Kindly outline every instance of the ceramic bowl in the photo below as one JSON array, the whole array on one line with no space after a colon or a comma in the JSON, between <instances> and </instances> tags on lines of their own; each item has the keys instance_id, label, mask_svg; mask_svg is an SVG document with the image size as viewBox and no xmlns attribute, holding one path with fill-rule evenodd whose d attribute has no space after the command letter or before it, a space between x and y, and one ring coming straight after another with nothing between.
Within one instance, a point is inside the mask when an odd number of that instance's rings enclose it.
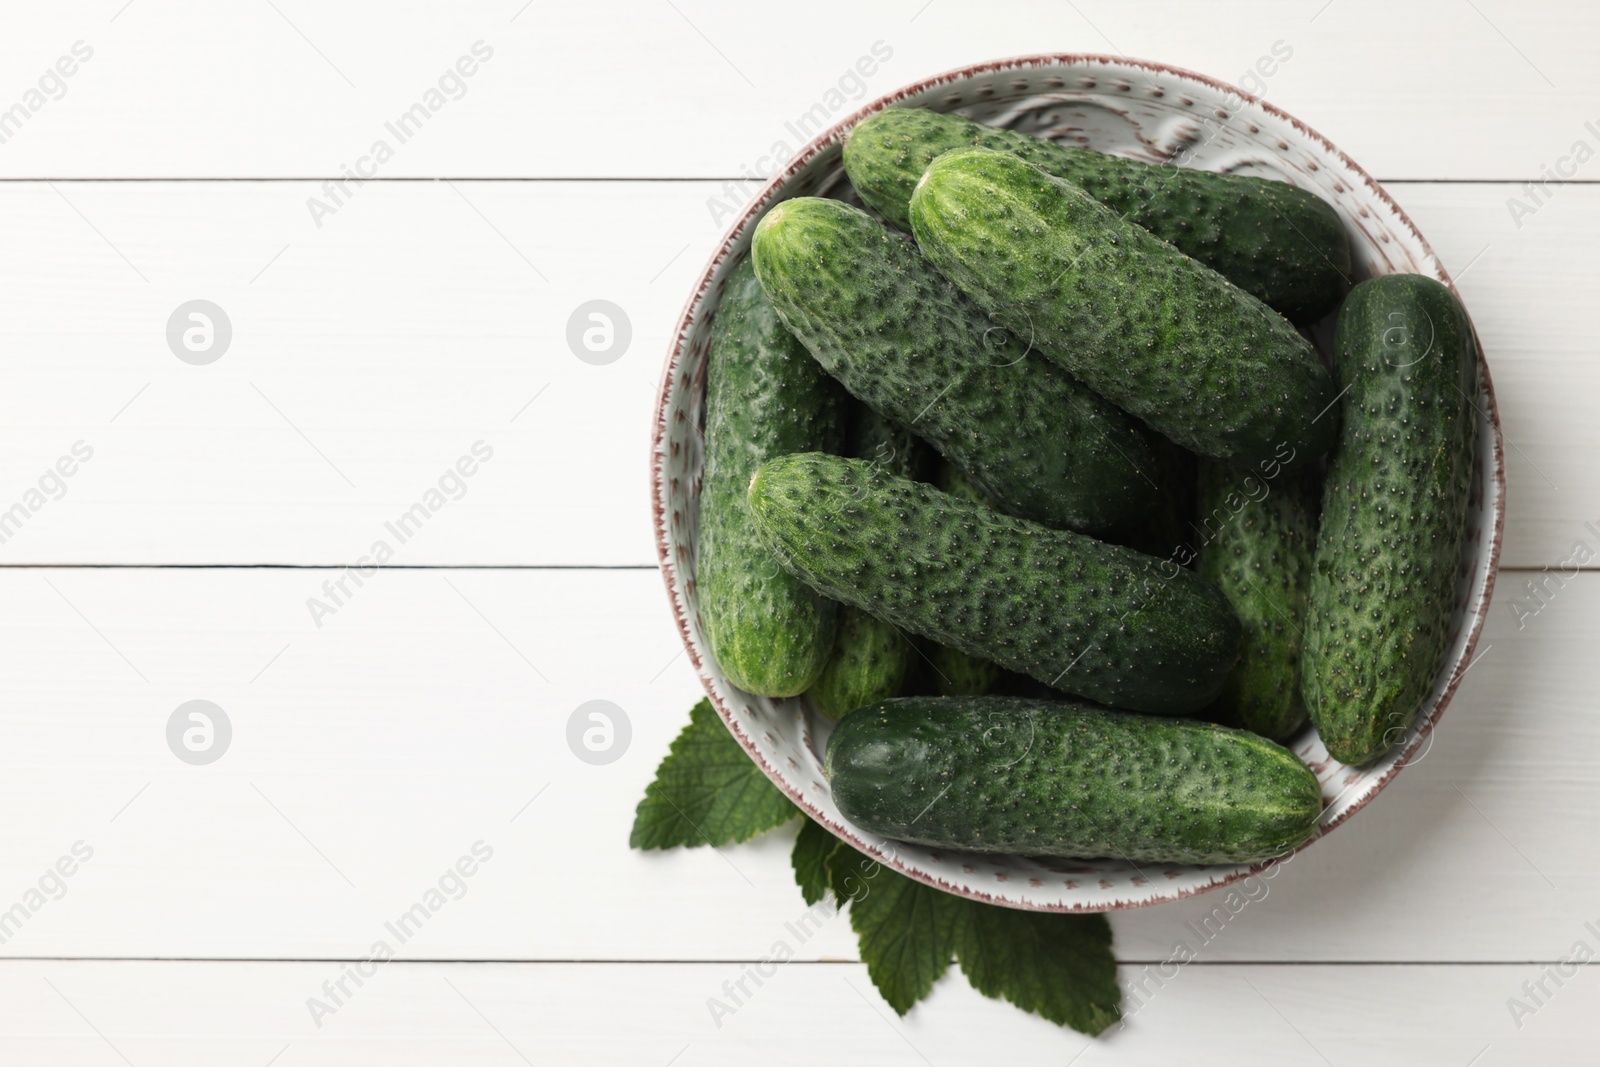
<instances>
[{"instance_id":1,"label":"ceramic bowl","mask_svg":"<svg viewBox=\"0 0 1600 1067\"><path fill-rule=\"evenodd\" d=\"M980 856L889 841L851 826L835 808L820 765L830 723L799 699L774 700L745 693L728 683L707 651L700 627L694 580L697 502L701 482L704 381L708 340L725 278L748 249L754 226L773 204L800 195L827 195L844 187L840 148L845 131L868 114L890 106L924 107L1137 159L1282 179L1312 190L1336 207L1348 227L1359 278L1406 271L1451 281L1419 231L1380 186L1350 158L1303 122L1222 82L1164 65L1097 55L1040 55L970 66L919 82L873 102L812 141L769 181L726 234L689 296L662 377L652 439L652 508L661 569L686 649L721 717L761 769L810 816L861 851L917 880L962 896L1019 908L1058 911L1104 911L1170 901L1226 885L1250 875L1251 866L1134 865L1120 860L1042 862L1018 856ZM1317 773L1326 808L1312 844L1350 818L1420 752L1468 667L1487 611L1501 541L1504 499L1502 442L1488 367L1480 360L1481 385L1471 503L1448 656L1414 728L1392 754L1369 766L1351 769L1333 760L1309 728L1289 746ZM1313 332L1326 344L1327 322Z\"/></svg>"}]
</instances>

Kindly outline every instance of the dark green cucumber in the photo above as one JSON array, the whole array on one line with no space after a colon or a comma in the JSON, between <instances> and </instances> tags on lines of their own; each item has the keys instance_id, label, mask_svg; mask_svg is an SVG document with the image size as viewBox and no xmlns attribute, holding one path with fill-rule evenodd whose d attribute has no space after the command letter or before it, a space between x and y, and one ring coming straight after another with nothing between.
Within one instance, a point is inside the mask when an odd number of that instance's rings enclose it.
<instances>
[{"instance_id":1,"label":"dark green cucumber","mask_svg":"<svg viewBox=\"0 0 1600 1067\"><path fill-rule=\"evenodd\" d=\"M1191 451L1237 465L1254 465L1285 443L1308 460L1325 452L1335 436L1335 419L1325 416L1335 397L1330 376L1312 346L1284 318L1210 269L1118 215L1079 188L1006 153L963 148L933 161L911 199L911 219L917 242L932 263L994 317L1092 389Z\"/></svg>"},{"instance_id":2,"label":"dark green cucumber","mask_svg":"<svg viewBox=\"0 0 1600 1067\"><path fill-rule=\"evenodd\" d=\"M829 373L865 404L910 428L975 478L1007 511L1051 525L1093 532L1110 532L1131 525L1153 510L1158 495L1145 470L1152 462L1151 434L1135 421L997 328L922 257L913 243L858 210L831 200L801 197L773 207L757 228L752 245L758 277L783 319Z\"/></svg>"},{"instance_id":3,"label":"dark green cucumber","mask_svg":"<svg viewBox=\"0 0 1600 1067\"><path fill-rule=\"evenodd\" d=\"M746 501L746 488L755 469L768 458L794 451L842 448L847 398L784 327L758 284L748 259L730 274L717 310L708 357L704 472L700 497L695 582L702 629L713 657L732 683L750 692L774 697L800 695L818 678L833 648L837 606L779 567L753 530Z\"/></svg>"},{"instance_id":4,"label":"dark green cucumber","mask_svg":"<svg viewBox=\"0 0 1600 1067\"><path fill-rule=\"evenodd\" d=\"M1144 163L974 122L963 117L917 109L890 109L868 118L849 131L844 150L845 169L860 198L894 225L910 230L909 205L914 187L933 159L949 150L974 147L1009 152L1059 178L1070 181L1119 214L1225 276L1236 285L1298 323L1316 320L1334 309L1350 286L1351 256L1348 235L1336 210L1313 193L1281 182L1235 174L1222 174Z\"/></svg>"},{"instance_id":5,"label":"dark green cucumber","mask_svg":"<svg viewBox=\"0 0 1600 1067\"><path fill-rule=\"evenodd\" d=\"M1323 807L1317 779L1291 752L1253 733L1204 723L1120 713L1081 704L1008 698L911 698L889 700L853 711L831 733L825 761L833 802L856 827L897 840L966 851L1074 858L1120 858L1136 863L1255 863L1285 854L1309 838Z\"/></svg>"},{"instance_id":6,"label":"dark green cucumber","mask_svg":"<svg viewBox=\"0 0 1600 1067\"><path fill-rule=\"evenodd\" d=\"M1250 730L1277 742L1287 740L1304 726L1307 715L1301 695L1301 661L1306 601L1315 543L1319 485L1316 468L1294 461L1274 467L1275 478L1207 462L1201 467L1199 516L1195 524L1201 535L1199 574L1222 590L1241 621L1243 636L1240 656L1213 711L1218 721Z\"/></svg>"},{"instance_id":7,"label":"dark green cucumber","mask_svg":"<svg viewBox=\"0 0 1600 1067\"><path fill-rule=\"evenodd\" d=\"M838 718L854 708L900 694L919 658L916 649L894 626L854 607L844 606L840 612L834 651L822 673L807 693L816 707L831 718ZM917 479L928 466L928 449L913 435L858 403L853 414L850 451L853 455L897 476Z\"/></svg>"},{"instance_id":8,"label":"dark green cucumber","mask_svg":"<svg viewBox=\"0 0 1600 1067\"><path fill-rule=\"evenodd\" d=\"M1321 523L1310 586L1303 687L1309 713L1330 753L1345 764L1360 765L1384 755L1404 737L1433 686L1449 641L1469 501L1476 425L1477 351L1468 315L1448 289L1427 277L1400 274L1365 281L1353 290L1341 313L1336 332L1335 373L1344 389L1342 430L1324 482Z\"/></svg>"},{"instance_id":9,"label":"dark green cucumber","mask_svg":"<svg viewBox=\"0 0 1600 1067\"><path fill-rule=\"evenodd\" d=\"M761 536L781 565L826 595L874 614L909 632L991 661L1070 693L1131 710L1175 714L1198 711L1215 698L1237 654L1240 625L1220 593L1190 572L1138 552L1002 514L921 483L894 477L863 462L810 452L771 460L758 469L749 489L750 511Z\"/></svg>"}]
</instances>

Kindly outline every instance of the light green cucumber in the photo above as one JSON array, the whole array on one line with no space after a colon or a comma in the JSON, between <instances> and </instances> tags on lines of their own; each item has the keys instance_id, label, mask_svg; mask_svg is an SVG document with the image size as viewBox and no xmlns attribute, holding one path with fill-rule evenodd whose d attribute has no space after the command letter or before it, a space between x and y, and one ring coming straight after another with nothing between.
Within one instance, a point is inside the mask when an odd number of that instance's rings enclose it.
<instances>
[{"instance_id":1,"label":"light green cucumber","mask_svg":"<svg viewBox=\"0 0 1600 1067\"><path fill-rule=\"evenodd\" d=\"M699 506L695 583L702 630L714 659L731 682L748 692L776 697L799 695L812 685L825 666L834 644L836 605L781 568L755 534L745 492L754 470L767 459L794 451L842 448L847 398L786 329L767 300L748 259L731 272L718 307L708 356L704 471Z\"/></svg>"},{"instance_id":2,"label":"light green cucumber","mask_svg":"<svg viewBox=\"0 0 1600 1067\"><path fill-rule=\"evenodd\" d=\"M1234 174L1221 174L1140 162L977 123L960 116L917 109L889 109L863 120L848 133L844 149L845 170L861 199L897 227L910 230L909 205L914 187L934 158L953 149L976 147L1008 152L1080 187L1109 208L1214 270L1295 322L1310 322L1334 310L1350 286L1351 256L1349 238L1337 211L1313 193L1279 181Z\"/></svg>"},{"instance_id":3,"label":"light green cucumber","mask_svg":"<svg viewBox=\"0 0 1600 1067\"><path fill-rule=\"evenodd\" d=\"M1324 453L1335 436L1333 381L1311 345L1284 318L1210 269L1099 203L1086 192L1010 154L977 148L944 153L930 165L911 199L911 220L918 244L935 266L995 318L1092 389L1192 452L1236 465L1254 465L1286 443L1308 460Z\"/></svg>"},{"instance_id":4,"label":"light green cucumber","mask_svg":"<svg viewBox=\"0 0 1600 1067\"><path fill-rule=\"evenodd\" d=\"M1200 550L1199 574L1222 590L1241 621L1243 637L1239 658L1212 713L1219 722L1244 728L1279 742L1292 738L1307 722L1301 692L1301 666L1306 597L1310 581L1320 487L1316 468L1292 462L1271 467L1275 478L1207 462L1201 466L1199 515L1196 520Z\"/></svg>"},{"instance_id":5,"label":"light green cucumber","mask_svg":"<svg viewBox=\"0 0 1600 1067\"><path fill-rule=\"evenodd\" d=\"M998 697L946 698L910 697L858 708L836 727L829 740L824 767L834 803L852 824L871 833L938 848L1070 858L1115 858L1137 863L1254 863L1285 855L1310 837L1323 807L1317 779L1292 753L1256 734L1206 723L1121 713L1081 704Z\"/></svg>"}]
</instances>

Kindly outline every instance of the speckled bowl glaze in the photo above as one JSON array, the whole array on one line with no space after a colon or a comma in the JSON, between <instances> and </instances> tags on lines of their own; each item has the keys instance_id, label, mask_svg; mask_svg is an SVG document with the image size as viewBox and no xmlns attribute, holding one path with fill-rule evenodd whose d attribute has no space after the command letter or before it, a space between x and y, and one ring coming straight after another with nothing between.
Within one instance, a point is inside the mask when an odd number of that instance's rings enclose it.
<instances>
[{"instance_id":1,"label":"speckled bowl glaze","mask_svg":"<svg viewBox=\"0 0 1600 1067\"><path fill-rule=\"evenodd\" d=\"M1421 234L1384 190L1338 148L1297 119L1220 81L1163 65L1100 55L1040 55L975 65L922 81L877 100L806 146L763 189L733 225L700 276L687 304L666 362L652 432L652 504L661 571L687 651L714 705L750 756L789 797L832 832L908 876L958 895L1019 908L1056 911L1106 911L1174 900L1233 883L1260 869L1246 866L1135 866L1115 860L1042 862L1018 856L977 856L890 841L854 828L836 810L820 765L830 723L797 699L773 700L744 693L728 683L706 650L699 623L694 577L697 503L701 480L705 356L724 278L747 251L754 226L773 204L795 196L828 194L842 188L842 135L861 118L886 107L914 105L1144 160L1279 178L1313 190L1337 208L1350 231L1359 277L1406 271L1451 281ZM1449 657L1415 726L1398 749L1372 766L1351 769L1333 760L1310 729L1290 746L1318 775L1326 806L1314 842L1347 820L1419 754L1465 673L1486 616L1500 549L1504 502L1503 446L1488 367L1480 360L1481 383L1472 496ZM1326 345L1329 323L1313 332Z\"/></svg>"}]
</instances>

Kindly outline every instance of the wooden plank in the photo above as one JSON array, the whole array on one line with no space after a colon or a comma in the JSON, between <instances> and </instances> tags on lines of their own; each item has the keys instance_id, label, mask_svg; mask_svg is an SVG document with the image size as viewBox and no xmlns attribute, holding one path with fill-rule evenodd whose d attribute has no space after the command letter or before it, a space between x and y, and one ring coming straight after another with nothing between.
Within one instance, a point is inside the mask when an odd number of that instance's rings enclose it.
<instances>
[{"instance_id":1,"label":"wooden plank","mask_svg":"<svg viewBox=\"0 0 1600 1067\"><path fill-rule=\"evenodd\" d=\"M409 959L757 959L804 909L789 873L787 831L740 848L643 855L625 847L633 808L699 689L678 648L657 576L650 571L379 571L316 628L305 605L331 573L312 570L8 570L0 572L0 669L11 697L0 711L0 806L19 815L0 824L0 913L10 907L80 840L95 853L0 946L3 956L354 958L481 841L495 852L405 948ZM1592 886L1600 875L1600 774L1588 756L1600 739L1587 697L1600 683L1600 575L1585 574L1547 595L1548 606L1518 622L1509 601L1495 607L1476 662L1425 756L1349 824L1231 902L1225 893L1113 916L1120 954L1127 960L1162 960L1181 939L1207 961L1515 961L1556 958L1594 918ZM168 748L167 723L180 703L212 700L232 722L231 748L211 765L185 764ZM582 703L614 701L631 722L631 743L614 763L590 766L567 747L568 722ZM803 959L853 958L855 942L843 923L832 923L798 949Z\"/></svg>"},{"instance_id":2,"label":"wooden plank","mask_svg":"<svg viewBox=\"0 0 1600 1067\"><path fill-rule=\"evenodd\" d=\"M489 0L399 11L369 1L325 9L298 1L236 9L175 0L37 6L11 19L0 62L17 74L0 107L38 103L0 152L0 174L15 177L296 177L336 175L385 138L394 146L384 176L573 177L729 177L769 169L804 139L791 128L812 109L832 120L895 88L955 67L1030 52L1117 52L1197 70L1259 92L1321 130L1380 178L1535 178L1585 133L1600 80L1584 46L1600 29L1600 14L1569 4L1555 17L1502 0L1480 0L1470 10L1444 0L1398 5L1362 0L1291 5L1245 0L1212 4L1202 21L1176 0L1062 5L1036 0L1008 5L1003 18L979 17L959 5L891 0L828 0L781 24L782 47L774 47L774 29L727 0L688 0L675 4L528 5L521 0ZM31 99L25 92L80 40L94 53L70 76ZM418 103L436 103L421 131L402 143L384 126ZM426 98L479 41L493 55L430 102Z\"/></svg>"},{"instance_id":3,"label":"wooden plank","mask_svg":"<svg viewBox=\"0 0 1600 1067\"><path fill-rule=\"evenodd\" d=\"M657 377L687 289L720 235L704 214L712 183L622 183L384 183L370 186L319 230L304 218L305 183L4 184L0 208L14 223L0 254L0 348L14 373L0 404L0 512L19 501L78 440L95 452L20 528L0 527L0 563L354 563L384 539L402 564L653 564L646 504L647 434ZM1566 187L1518 229L1504 203L1517 190L1501 185L1417 184L1395 189L1461 282L1491 360L1509 444L1510 505L1504 563L1528 568L1564 561L1600 493L1600 470L1586 461L1600 442L1585 405L1600 372L1586 307L1597 254L1585 237L1600 225L1600 187ZM199 297L220 304L234 326L229 351L205 367L182 363L167 346L166 322L178 305ZM632 322L630 347L609 366L582 362L566 343L569 318L592 298L616 302ZM494 452L404 544L385 528L423 499L477 441Z\"/></svg>"},{"instance_id":4,"label":"wooden plank","mask_svg":"<svg viewBox=\"0 0 1600 1067\"><path fill-rule=\"evenodd\" d=\"M660 366L690 279L718 234L701 216L706 185L388 184L371 187L319 231L303 217L307 184L141 184L6 186L1 192L26 228L0 249L5 350L18 383L0 403L3 511L79 440L95 451L58 502L51 501L0 546L5 562L352 562L385 539L400 563L653 563L647 512L648 428ZM167 323L175 308L197 297L217 303L233 324L229 348L209 366L182 363L168 346ZM582 303L610 299L634 325L628 347L608 366L582 362L567 345L568 322ZM426 529L407 543L385 527L419 503L433 507ZM468 482L450 471L478 442L493 455Z\"/></svg>"},{"instance_id":5,"label":"wooden plank","mask_svg":"<svg viewBox=\"0 0 1600 1067\"><path fill-rule=\"evenodd\" d=\"M1590 377L1600 345L1585 312L1592 280L1600 269L1600 253L1582 239L1600 224L1600 188L1561 187L1531 214L1523 209L1533 201L1516 186L1397 185L1392 191L1455 276L1489 360L1506 441L1507 515L1502 566L1539 567L1567 562L1578 539L1600 548L1600 534L1585 528L1588 522L1600 523L1600 509L1591 504L1600 495L1595 466L1587 460L1600 443L1586 398L1595 392Z\"/></svg>"},{"instance_id":6,"label":"wooden plank","mask_svg":"<svg viewBox=\"0 0 1600 1067\"><path fill-rule=\"evenodd\" d=\"M708 1001L732 1004L722 985L742 980L739 964L379 964L318 1027L305 1004L343 972L331 963L11 962L0 966L0 988L10 1009L0 1027L0 1046L10 1062L92 1067L120 1061L173 1065L403 1063L421 1065L542 1063L718 1065L825 1062L839 1060L914 1066L982 1062L999 1046L1022 1062L1232 1065L1238 1063L1387 1065L1582 1062L1592 1044L1591 1018L1600 1004L1600 988L1585 970L1545 987L1552 995L1517 1027L1505 1003L1542 974L1537 964L1486 966L1188 966L1143 1002L1124 1024L1093 1040L979 996L957 975L948 975L906 1019L897 1019L877 995L861 964L780 965L731 1012L713 1018Z\"/></svg>"}]
</instances>

